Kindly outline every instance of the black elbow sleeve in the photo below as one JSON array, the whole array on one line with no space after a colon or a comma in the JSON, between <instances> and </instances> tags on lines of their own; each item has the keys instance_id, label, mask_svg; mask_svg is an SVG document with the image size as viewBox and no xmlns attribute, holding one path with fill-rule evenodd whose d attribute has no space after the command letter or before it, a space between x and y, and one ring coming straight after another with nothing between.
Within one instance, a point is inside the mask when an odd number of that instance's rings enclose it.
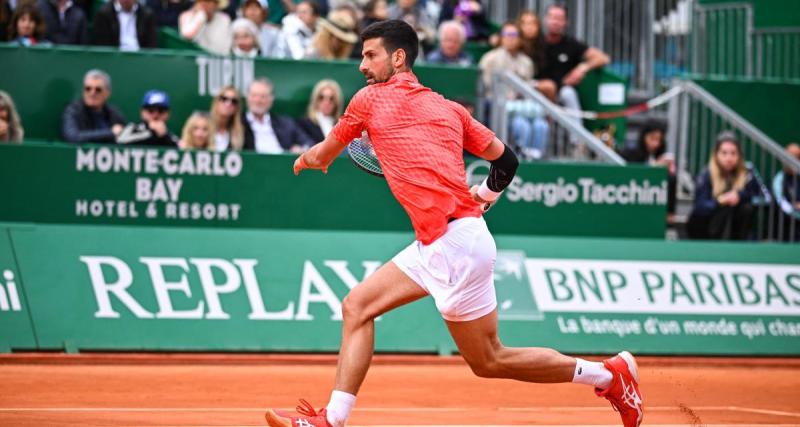
<instances>
[{"instance_id":1,"label":"black elbow sleeve","mask_svg":"<svg viewBox=\"0 0 800 427\"><path fill-rule=\"evenodd\" d=\"M514 177L519 164L518 158L507 145L502 153L497 159L490 161L491 165L489 175L487 179L487 187L494 192L501 192L510 184Z\"/></svg>"}]
</instances>

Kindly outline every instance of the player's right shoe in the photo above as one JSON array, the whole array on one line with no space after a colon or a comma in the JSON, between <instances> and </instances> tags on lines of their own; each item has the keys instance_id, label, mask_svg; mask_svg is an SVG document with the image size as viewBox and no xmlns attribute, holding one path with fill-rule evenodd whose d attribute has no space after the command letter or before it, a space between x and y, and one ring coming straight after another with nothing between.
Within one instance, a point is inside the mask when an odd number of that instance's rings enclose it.
<instances>
[{"instance_id":1,"label":"player's right shoe","mask_svg":"<svg viewBox=\"0 0 800 427\"><path fill-rule=\"evenodd\" d=\"M595 389L596 395L606 398L621 416L624 427L637 427L641 424L643 417L643 407L642 396L639 390L639 377L637 364L632 354L624 350L616 356L603 361L604 366L612 373L612 383L606 390Z\"/></svg>"},{"instance_id":2,"label":"player's right shoe","mask_svg":"<svg viewBox=\"0 0 800 427\"><path fill-rule=\"evenodd\" d=\"M326 409L315 410L306 400L300 398L300 404L296 408L299 415L294 416L283 411L268 409L265 414L266 421L270 427L332 427L328 421L326 415Z\"/></svg>"}]
</instances>

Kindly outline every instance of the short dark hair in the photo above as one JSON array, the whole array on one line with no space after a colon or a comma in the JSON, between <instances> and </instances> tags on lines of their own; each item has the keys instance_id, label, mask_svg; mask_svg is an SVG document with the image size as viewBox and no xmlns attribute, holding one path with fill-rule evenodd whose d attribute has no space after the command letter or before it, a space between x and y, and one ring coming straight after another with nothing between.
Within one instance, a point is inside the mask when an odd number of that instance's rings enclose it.
<instances>
[{"instance_id":1,"label":"short dark hair","mask_svg":"<svg viewBox=\"0 0 800 427\"><path fill-rule=\"evenodd\" d=\"M363 30L360 36L362 43L370 39L381 38L385 48L390 54L399 49L405 50L406 58L406 66L411 69L418 55L419 49L419 40L416 31L408 24L401 20L387 20L373 23Z\"/></svg>"},{"instance_id":2,"label":"short dark hair","mask_svg":"<svg viewBox=\"0 0 800 427\"><path fill-rule=\"evenodd\" d=\"M558 8L563 10L565 15L565 17L569 18L569 13L567 5L563 2L558 1L556 2L551 4L547 7L547 11L548 11L553 8Z\"/></svg>"}]
</instances>

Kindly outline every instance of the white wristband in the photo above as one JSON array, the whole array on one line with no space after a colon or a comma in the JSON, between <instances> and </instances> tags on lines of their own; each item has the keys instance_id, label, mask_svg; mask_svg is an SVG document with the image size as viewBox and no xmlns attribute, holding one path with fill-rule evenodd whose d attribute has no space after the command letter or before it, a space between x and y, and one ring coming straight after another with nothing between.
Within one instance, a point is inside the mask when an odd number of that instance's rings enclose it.
<instances>
[{"instance_id":1,"label":"white wristband","mask_svg":"<svg viewBox=\"0 0 800 427\"><path fill-rule=\"evenodd\" d=\"M502 192L495 192L488 188L487 184L487 180L484 180L480 186L477 191L477 195L482 199L488 202L492 202L496 200Z\"/></svg>"}]
</instances>

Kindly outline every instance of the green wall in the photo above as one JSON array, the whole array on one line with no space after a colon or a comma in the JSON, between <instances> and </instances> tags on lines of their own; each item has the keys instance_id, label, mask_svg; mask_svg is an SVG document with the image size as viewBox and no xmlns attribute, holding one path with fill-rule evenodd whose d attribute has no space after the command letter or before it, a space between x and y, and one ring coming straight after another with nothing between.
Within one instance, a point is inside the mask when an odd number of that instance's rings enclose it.
<instances>
[{"instance_id":1,"label":"green wall","mask_svg":"<svg viewBox=\"0 0 800 427\"><path fill-rule=\"evenodd\" d=\"M755 27L775 27L800 26L800 2L793 0L740 0L735 2L728 0L699 0L700 4L748 3L754 6L754 23Z\"/></svg>"}]
</instances>

